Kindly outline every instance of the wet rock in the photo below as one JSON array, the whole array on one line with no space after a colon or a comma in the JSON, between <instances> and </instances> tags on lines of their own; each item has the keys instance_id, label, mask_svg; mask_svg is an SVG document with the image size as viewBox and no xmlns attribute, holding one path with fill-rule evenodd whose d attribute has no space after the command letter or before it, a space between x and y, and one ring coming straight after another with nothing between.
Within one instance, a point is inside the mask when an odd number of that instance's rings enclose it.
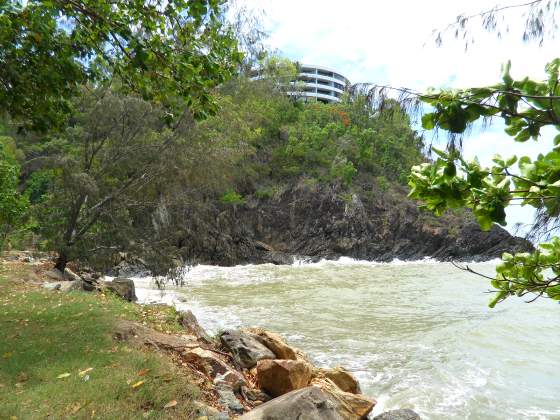
<instances>
[{"instance_id":1,"label":"wet rock","mask_svg":"<svg viewBox=\"0 0 560 420\"><path fill-rule=\"evenodd\" d=\"M251 368L255 366L259 360L268 359L275 359L275 354L262 344L255 338L251 335L238 330L227 330L221 334L220 339L223 345L232 353L235 363L242 368Z\"/></svg>"},{"instance_id":2,"label":"wet rock","mask_svg":"<svg viewBox=\"0 0 560 420\"><path fill-rule=\"evenodd\" d=\"M244 407L237 398L234 393L232 388L224 384L218 384L215 389L218 394L219 398L219 403L235 414L242 414L244 411Z\"/></svg>"},{"instance_id":3,"label":"wet rock","mask_svg":"<svg viewBox=\"0 0 560 420\"><path fill-rule=\"evenodd\" d=\"M289 265L293 264L294 260L293 255L282 252L276 251L266 251L263 256L263 262L267 263L271 263L277 265Z\"/></svg>"},{"instance_id":4,"label":"wet rock","mask_svg":"<svg viewBox=\"0 0 560 420\"><path fill-rule=\"evenodd\" d=\"M244 331L249 333L257 340L275 354L277 359L297 360L297 356L296 349L290 347L280 335L260 328L252 328L244 330Z\"/></svg>"},{"instance_id":5,"label":"wet rock","mask_svg":"<svg viewBox=\"0 0 560 420\"><path fill-rule=\"evenodd\" d=\"M417 413L410 409L399 409L395 410L388 411L374 417L373 420L420 420L421 418Z\"/></svg>"},{"instance_id":6,"label":"wet rock","mask_svg":"<svg viewBox=\"0 0 560 420\"><path fill-rule=\"evenodd\" d=\"M230 368L224 361L220 359L218 355L209 350L199 348L195 348L184 353L185 360L191 363L208 376L212 378L217 382L226 384L235 390L239 390L241 386L246 385L246 381L240 373Z\"/></svg>"},{"instance_id":7,"label":"wet rock","mask_svg":"<svg viewBox=\"0 0 560 420\"><path fill-rule=\"evenodd\" d=\"M311 386L288 393L256 407L249 412L239 417L239 420L284 420L288 419L331 420L345 420L350 418L340 412L340 402L331 395L327 394L317 387Z\"/></svg>"},{"instance_id":8,"label":"wet rock","mask_svg":"<svg viewBox=\"0 0 560 420\"><path fill-rule=\"evenodd\" d=\"M343 391L358 394L361 392L359 384L356 378L342 367L337 367L332 369L328 369L322 368L318 369L314 372L314 376L319 377L323 377L329 379L334 382L337 387Z\"/></svg>"},{"instance_id":9,"label":"wet rock","mask_svg":"<svg viewBox=\"0 0 560 420\"><path fill-rule=\"evenodd\" d=\"M312 376L312 366L306 362L301 360L260 360L257 365L257 380L260 388L274 397L282 395L291 391L305 387L309 384Z\"/></svg>"},{"instance_id":10,"label":"wet rock","mask_svg":"<svg viewBox=\"0 0 560 420\"><path fill-rule=\"evenodd\" d=\"M135 293L135 286L133 280L126 278L117 277L113 281L109 282L104 282L103 285L105 288L111 291L119 296L124 299L133 302L138 300Z\"/></svg>"},{"instance_id":11,"label":"wet rock","mask_svg":"<svg viewBox=\"0 0 560 420\"><path fill-rule=\"evenodd\" d=\"M207 344L212 344L212 339L200 325L197 319L190 309L186 311L180 311L178 321L188 333L194 335L198 338L203 342Z\"/></svg>"}]
</instances>

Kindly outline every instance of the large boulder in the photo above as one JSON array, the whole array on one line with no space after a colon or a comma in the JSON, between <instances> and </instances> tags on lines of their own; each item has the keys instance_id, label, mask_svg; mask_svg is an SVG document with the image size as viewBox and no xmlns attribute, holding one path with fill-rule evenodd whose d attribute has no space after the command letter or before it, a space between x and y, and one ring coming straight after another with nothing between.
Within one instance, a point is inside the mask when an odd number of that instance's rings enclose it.
<instances>
[{"instance_id":1,"label":"large boulder","mask_svg":"<svg viewBox=\"0 0 560 420\"><path fill-rule=\"evenodd\" d=\"M53 268L53 269L45 271L44 274L47 277L52 280L59 282L67 280L67 279L61 271L56 268Z\"/></svg>"},{"instance_id":2,"label":"large boulder","mask_svg":"<svg viewBox=\"0 0 560 420\"><path fill-rule=\"evenodd\" d=\"M159 350L163 349L172 351L179 354L198 348L199 344L195 336L166 334L159 332L133 321L125 320L120 320L116 322L113 336L116 340L125 341L133 341L148 346L152 346Z\"/></svg>"},{"instance_id":3,"label":"large boulder","mask_svg":"<svg viewBox=\"0 0 560 420\"><path fill-rule=\"evenodd\" d=\"M305 387L308 385L311 379L313 370L311 365L304 361L300 360L260 360L257 365L257 380L260 388L274 397L277 397L291 391Z\"/></svg>"},{"instance_id":4,"label":"large boulder","mask_svg":"<svg viewBox=\"0 0 560 420\"><path fill-rule=\"evenodd\" d=\"M44 275L50 279L56 281L75 281L82 280L80 276L74 272L69 268L65 268L64 273L57 268L53 268L53 269L45 271Z\"/></svg>"},{"instance_id":5,"label":"large boulder","mask_svg":"<svg viewBox=\"0 0 560 420\"><path fill-rule=\"evenodd\" d=\"M232 353L235 363L242 368L251 368L255 366L259 360L268 359L273 359L276 357L274 353L261 343L253 336L238 330L227 330L221 334L220 339L223 345Z\"/></svg>"},{"instance_id":6,"label":"large boulder","mask_svg":"<svg viewBox=\"0 0 560 420\"><path fill-rule=\"evenodd\" d=\"M134 281L127 278L118 277L109 282L104 282L103 285L104 287L124 299L133 302L138 300L135 293L135 288Z\"/></svg>"},{"instance_id":7,"label":"large boulder","mask_svg":"<svg viewBox=\"0 0 560 420\"><path fill-rule=\"evenodd\" d=\"M239 390L241 386L247 385L243 376L238 372L230 368L225 362L220 359L218 355L211 351L198 347L190 350L184 353L184 357L186 361L191 363L197 367L201 371L208 376L226 384L234 390Z\"/></svg>"},{"instance_id":8,"label":"large boulder","mask_svg":"<svg viewBox=\"0 0 560 420\"><path fill-rule=\"evenodd\" d=\"M212 344L212 339L200 325L197 319L190 309L185 311L180 311L178 315L178 321L188 333L193 335L197 337L201 341L207 344Z\"/></svg>"},{"instance_id":9,"label":"large boulder","mask_svg":"<svg viewBox=\"0 0 560 420\"><path fill-rule=\"evenodd\" d=\"M331 395L340 402L342 412L346 412L347 418L363 419L371 412L377 402L373 399L360 394L355 394L343 391L331 380L324 378L316 378L312 380L311 384L319 387L322 391Z\"/></svg>"},{"instance_id":10,"label":"large boulder","mask_svg":"<svg viewBox=\"0 0 560 420\"><path fill-rule=\"evenodd\" d=\"M379 415L375 416L373 420L420 420L421 418L417 413L410 409L396 409L398 410L393 410L385 412Z\"/></svg>"},{"instance_id":11,"label":"large boulder","mask_svg":"<svg viewBox=\"0 0 560 420\"><path fill-rule=\"evenodd\" d=\"M314 377L321 377L329 379L337 385L337 387L343 391L348 392L355 394L361 393L359 383L356 378L342 367L337 367L332 369L318 368L314 373Z\"/></svg>"},{"instance_id":12,"label":"large boulder","mask_svg":"<svg viewBox=\"0 0 560 420\"><path fill-rule=\"evenodd\" d=\"M290 347L280 335L260 328L250 328L243 331L250 333L256 340L257 340L275 354L277 359L297 360L297 356L296 349Z\"/></svg>"},{"instance_id":13,"label":"large boulder","mask_svg":"<svg viewBox=\"0 0 560 420\"><path fill-rule=\"evenodd\" d=\"M313 420L354 420L359 419L355 415L348 411L341 402L333 395L326 392L315 386L310 386L290 392L261 405L240 417L239 420L285 420L290 419Z\"/></svg>"}]
</instances>

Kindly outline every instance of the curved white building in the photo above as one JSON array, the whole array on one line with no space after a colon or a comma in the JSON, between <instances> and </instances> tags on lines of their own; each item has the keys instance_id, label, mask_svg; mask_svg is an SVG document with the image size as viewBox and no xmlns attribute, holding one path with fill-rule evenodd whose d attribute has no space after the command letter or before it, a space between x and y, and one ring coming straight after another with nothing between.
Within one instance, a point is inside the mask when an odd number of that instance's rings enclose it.
<instances>
[{"instance_id":1,"label":"curved white building","mask_svg":"<svg viewBox=\"0 0 560 420\"><path fill-rule=\"evenodd\" d=\"M340 102L342 96L347 87L350 83L348 79L333 69L322 66L308 64L296 63L298 70L297 79L290 82L294 90L288 89L287 93L288 95L304 99L306 101L314 100L326 103L333 103ZM257 80L263 77L259 69L254 69L251 73L251 80Z\"/></svg>"},{"instance_id":2,"label":"curved white building","mask_svg":"<svg viewBox=\"0 0 560 420\"><path fill-rule=\"evenodd\" d=\"M295 95L303 97L307 100L315 100L327 103L334 103L339 102L342 95L350 83L348 79L333 69L322 66L307 64L297 63L299 71L297 81L298 91L288 92L289 95Z\"/></svg>"}]
</instances>

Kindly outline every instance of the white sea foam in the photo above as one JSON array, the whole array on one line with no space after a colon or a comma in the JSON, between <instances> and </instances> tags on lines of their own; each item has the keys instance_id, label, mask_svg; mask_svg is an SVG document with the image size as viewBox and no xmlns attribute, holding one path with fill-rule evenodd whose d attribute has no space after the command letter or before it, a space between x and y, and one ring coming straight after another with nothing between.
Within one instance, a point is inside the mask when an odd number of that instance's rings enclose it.
<instances>
[{"instance_id":1,"label":"white sea foam","mask_svg":"<svg viewBox=\"0 0 560 420\"><path fill-rule=\"evenodd\" d=\"M510 299L495 310L487 309L486 281L457 269L450 264L427 259L416 261L395 261L383 263L342 258L335 261L323 261L286 266L262 265L244 265L232 267L194 266L185 276L186 288L168 286L163 292L156 289L151 278L136 278L137 294L142 303L162 302L193 311L202 326L211 332L243 326L260 326L284 334L291 344L301 348L318 366L344 366L357 376L364 392L379 400L375 413L396 408L412 408L426 419L479 418L490 419L515 418L544 419L558 417L556 398L560 393L560 382L549 367L560 350L560 342L555 332L557 324L556 307L545 301L530 305ZM478 270L492 272L495 261L475 265ZM548 348L550 353L535 353L533 348ZM519 387L527 387L526 392L518 393Z\"/></svg>"}]
</instances>

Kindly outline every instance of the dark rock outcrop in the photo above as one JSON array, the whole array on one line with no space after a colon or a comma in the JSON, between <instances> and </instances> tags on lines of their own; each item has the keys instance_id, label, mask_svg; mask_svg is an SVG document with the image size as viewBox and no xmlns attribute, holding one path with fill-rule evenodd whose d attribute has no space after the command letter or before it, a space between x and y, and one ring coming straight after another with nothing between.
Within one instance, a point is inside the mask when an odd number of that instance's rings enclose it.
<instances>
[{"instance_id":1,"label":"dark rock outcrop","mask_svg":"<svg viewBox=\"0 0 560 420\"><path fill-rule=\"evenodd\" d=\"M397 187L387 192L371 190L367 183L353 193L340 186L324 185L310 186L302 183L288 188L276 198L258 199L249 197L243 205L233 207L210 202L184 209L182 221L178 222L179 247L188 261L225 265L253 263L291 264L295 255L312 262L322 258L331 259L346 256L365 260L390 261L394 259L411 260L432 257L442 260L486 260L498 257L504 252L529 251L532 247L528 241L512 236L499 226L495 226L488 232L482 232L469 211L451 212L439 218L421 210L417 203L407 198L405 188Z\"/></svg>"}]
</instances>

